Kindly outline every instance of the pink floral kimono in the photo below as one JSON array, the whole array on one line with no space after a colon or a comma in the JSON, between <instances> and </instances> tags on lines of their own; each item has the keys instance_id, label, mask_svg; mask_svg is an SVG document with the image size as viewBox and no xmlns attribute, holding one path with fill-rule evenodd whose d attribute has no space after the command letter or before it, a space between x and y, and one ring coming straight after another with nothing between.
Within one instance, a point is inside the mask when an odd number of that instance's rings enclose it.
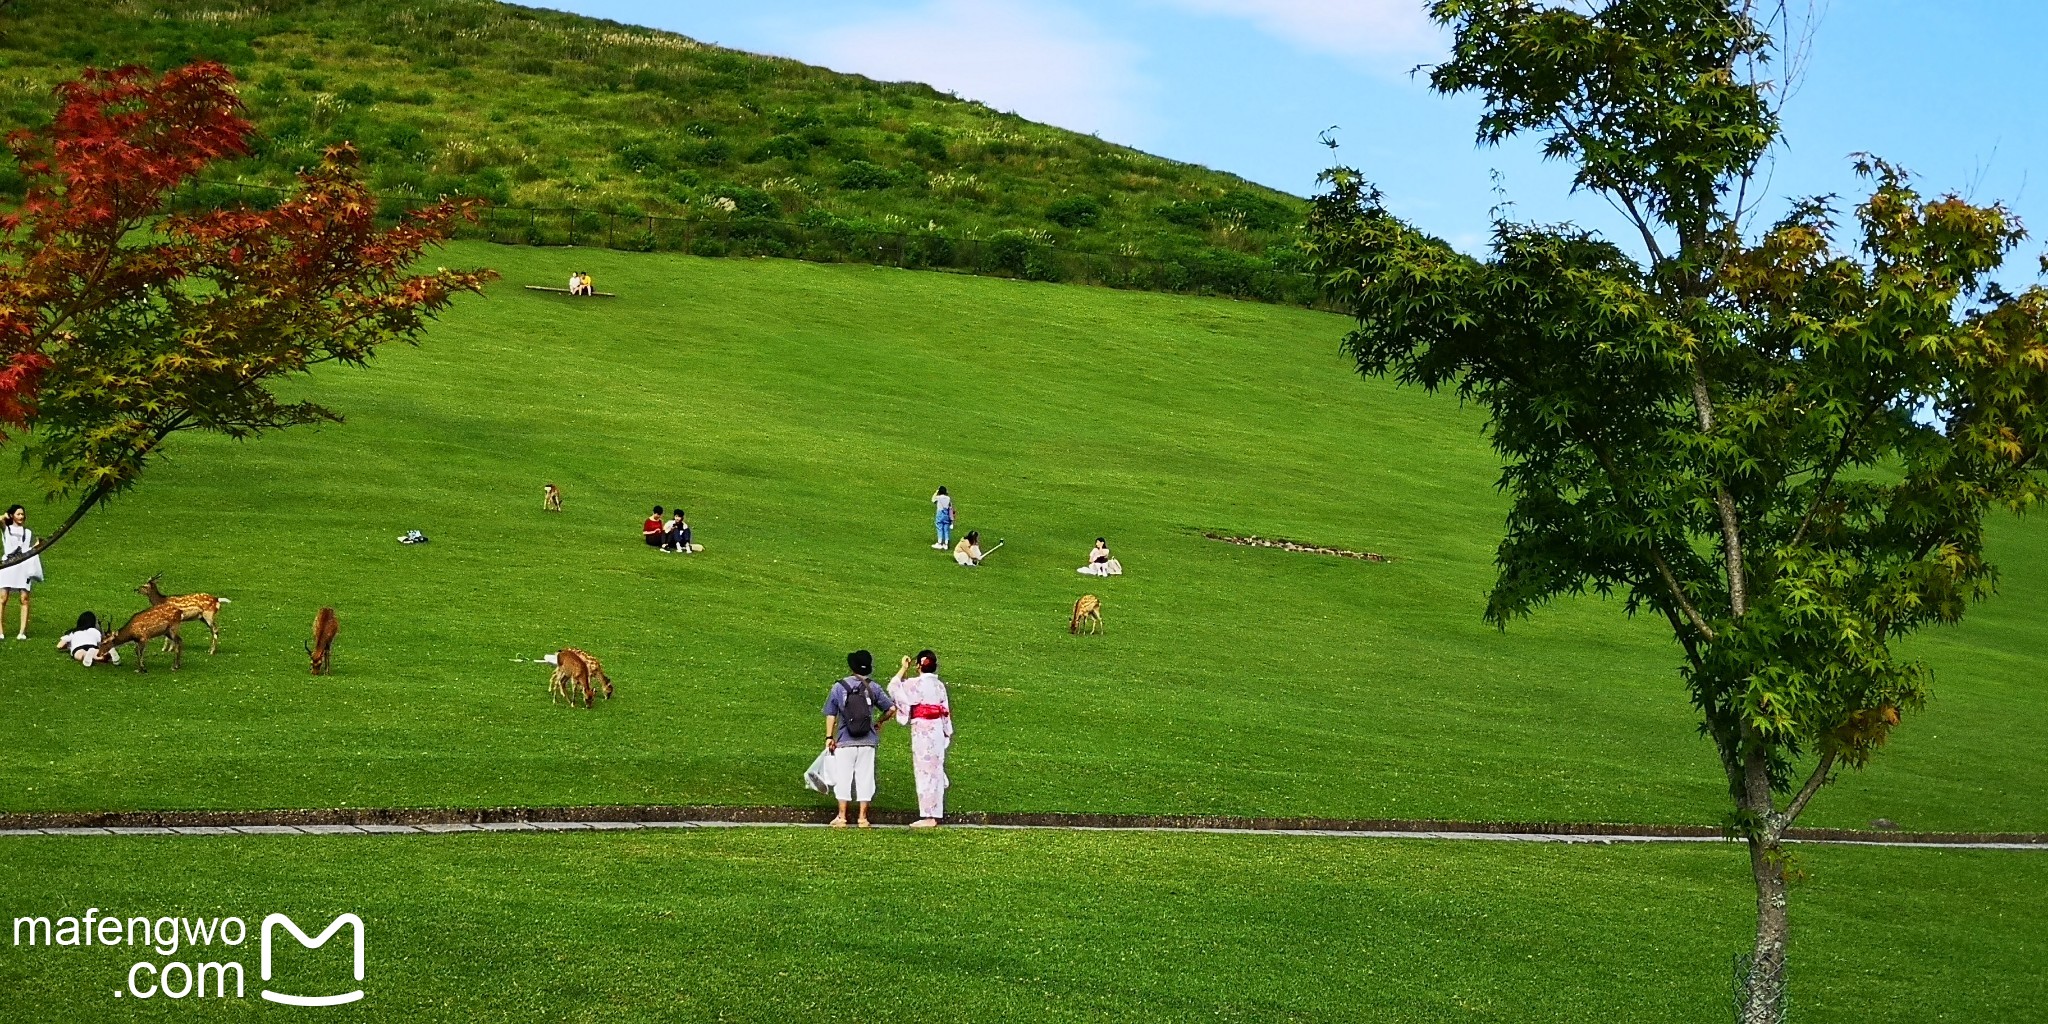
<instances>
[{"instance_id":1,"label":"pink floral kimono","mask_svg":"<svg viewBox=\"0 0 2048 1024\"><path fill-rule=\"evenodd\" d=\"M896 721L908 726L921 816L935 820L944 816L944 795L949 783L945 770L945 762L953 730L946 684L935 674L928 672L892 683L888 689L895 706Z\"/></svg>"}]
</instances>

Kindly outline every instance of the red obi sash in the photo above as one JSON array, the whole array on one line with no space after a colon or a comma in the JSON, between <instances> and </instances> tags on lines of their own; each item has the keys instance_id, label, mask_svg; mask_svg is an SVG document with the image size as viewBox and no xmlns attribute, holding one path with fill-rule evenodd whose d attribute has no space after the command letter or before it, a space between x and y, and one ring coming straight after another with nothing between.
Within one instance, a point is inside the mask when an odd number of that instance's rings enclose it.
<instances>
[{"instance_id":1,"label":"red obi sash","mask_svg":"<svg viewBox=\"0 0 2048 1024\"><path fill-rule=\"evenodd\" d=\"M949 711L944 705L919 703L912 705L909 717L913 720L925 720L945 718L949 717Z\"/></svg>"}]
</instances>

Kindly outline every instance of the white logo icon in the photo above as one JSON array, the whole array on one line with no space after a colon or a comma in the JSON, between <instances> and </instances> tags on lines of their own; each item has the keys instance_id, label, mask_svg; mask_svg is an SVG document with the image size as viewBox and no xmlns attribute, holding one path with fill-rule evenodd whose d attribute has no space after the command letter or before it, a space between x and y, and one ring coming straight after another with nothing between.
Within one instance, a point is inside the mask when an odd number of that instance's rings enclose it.
<instances>
[{"instance_id":1,"label":"white logo icon","mask_svg":"<svg viewBox=\"0 0 2048 1024\"><path fill-rule=\"evenodd\" d=\"M303 946L310 949L318 949L346 925L353 929L354 979L360 983L365 977L364 923L356 914L346 913L336 918L316 936L310 937L285 915L273 913L263 919L261 930L260 979L266 983L272 978L272 946L273 926L281 925ZM275 992L266 988L259 993L264 1000L295 1006L329 1006L345 1004L359 1000L365 995L362 989L331 996L298 996Z\"/></svg>"}]
</instances>

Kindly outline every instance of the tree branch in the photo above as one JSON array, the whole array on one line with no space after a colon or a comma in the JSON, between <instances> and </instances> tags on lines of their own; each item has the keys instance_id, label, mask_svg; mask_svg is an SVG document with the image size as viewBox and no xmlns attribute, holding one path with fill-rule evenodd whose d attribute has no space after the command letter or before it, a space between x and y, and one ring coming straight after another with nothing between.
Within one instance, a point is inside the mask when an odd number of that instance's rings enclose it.
<instances>
[{"instance_id":1,"label":"tree branch","mask_svg":"<svg viewBox=\"0 0 2048 1024\"><path fill-rule=\"evenodd\" d=\"M1657 570L1688 621L1707 641L1714 642L1717 638L1716 634L1685 594L1679 582L1674 575L1661 551L1653 545L1651 549L1651 554Z\"/></svg>"},{"instance_id":2,"label":"tree branch","mask_svg":"<svg viewBox=\"0 0 2048 1024\"><path fill-rule=\"evenodd\" d=\"M101 480L80 502L58 529L43 538L30 548L11 557L0 559L0 568L7 568L35 557L56 544L95 507L109 498L116 486L112 480ZM189 420L189 414L181 413L156 431L154 437L137 453L139 457L146 456L171 433L182 427Z\"/></svg>"},{"instance_id":3,"label":"tree branch","mask_svg":"<svg viewBox=\"0 0 2048 1024\"><path fill-rule=\"evenodd\" d=\"M1837 751L1830 750L1824 754L1815 770L1783 813L1781 829L1789 826L1798 818L1812 798L1828 780L1831 769L1837 758Z\"/></svg>"},{"instance_id":4,"label":"tree branch","mask_svg":"<svg viewBox=\"0 0 2048 1024\"><path fill-rule=\"evenodd\" d=\"M1717 481L1715 488L1715 504L1721 523L1724 555L1732 615L1739 620L1746 612L1747 602L1746 583L1739 520L1732 497L1723 483ZM1692 369L1692 388L1698 422L1703 433L1711 434L1715 428L1710 395L1704 374L1696 355Z\"/></svg>"}]
</instances>

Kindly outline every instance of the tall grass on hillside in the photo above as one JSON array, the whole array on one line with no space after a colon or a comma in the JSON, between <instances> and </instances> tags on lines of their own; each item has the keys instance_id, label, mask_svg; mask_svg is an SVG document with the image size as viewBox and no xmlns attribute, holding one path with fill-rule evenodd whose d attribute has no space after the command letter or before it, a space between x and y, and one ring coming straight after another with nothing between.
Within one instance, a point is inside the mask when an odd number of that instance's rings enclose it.
<instances>
[{"instance_id":1,"label":"tall grass on hillside","mask_svg":"<svg viewBox=\"0 0 2048 1024\"><path fill-rule=\"evenodd\" d=\"M242 95L263 135L257 151L228 172L247 182L278 185L338 140L360 146L376 190L396 202L462 194L521 209L571 209L599 217L707 218L745 231L735 252L788 250L780 235L945 237L1022 250L1041 242L1241 276L1294 269L1301 200L1230 176L1029 121L916 84L884 83L785 60L725 50L670 33L484 1L276 0L236 4L158 0L28 0L10 5L0 24L0 121L7 127L37 124L51 114L50 88L85 66L138 62L161 68L205 57L226 63L244 82ZM19 188L19 175L0 158L0 196Z\"/></svg>"}]
</instances>

